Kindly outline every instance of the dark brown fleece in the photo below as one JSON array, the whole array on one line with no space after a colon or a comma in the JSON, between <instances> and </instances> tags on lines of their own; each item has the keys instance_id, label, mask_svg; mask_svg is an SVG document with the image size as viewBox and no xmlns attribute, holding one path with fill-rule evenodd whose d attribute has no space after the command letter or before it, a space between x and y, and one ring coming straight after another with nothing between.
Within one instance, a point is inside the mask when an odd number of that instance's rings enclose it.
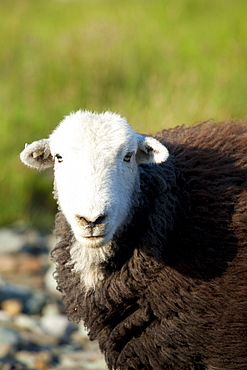
<instances>
[{"instance_id":1,"label":"dark brown fleece","mask_svg":"<svg viewBox=\"0 0 247 370\"><path fill-rule=\"evenodd\" d=\"M70 259L70 246L73 241L72 231L60 212L56 219L56 233L60 240L52 254L57 266L56 277L58 288L62 293L68 317L77 322L84 319L91 340L97 339L110 369L181 370L189 369L228 370L247 369L247 250L246 246L247 232L247 124L232 121L220 123L207 122L193 127L181 127L160 133L157 138L167 146L171 155L168 161L160 165L140 165L141 193L137 195L129 216L128 226L113 241L115 256L102 267L106 278L95 290L86 294L78 276L67 264Z\"/></svg>"}]
</instances>

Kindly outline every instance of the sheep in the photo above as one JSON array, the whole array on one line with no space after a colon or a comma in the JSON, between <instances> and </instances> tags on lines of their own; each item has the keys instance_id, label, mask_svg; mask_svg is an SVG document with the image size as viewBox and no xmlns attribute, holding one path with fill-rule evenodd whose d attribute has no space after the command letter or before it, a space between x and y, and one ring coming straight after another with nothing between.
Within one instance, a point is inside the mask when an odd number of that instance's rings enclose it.
<instances>
[{"instance_id":1,"label":"sheep","mask_svg":"<svg viewBox=\"0 0 247 370\"><path fill-rule=\"evenodd\" d=\"M40 169L54 167L54 194L59 208L55 223L55 233L59 241L51 254L56 266L57 289L61 292L68 318L76 322L83 320L91 340L98 340L100 348L104 355L109 369L133 370L168 369L226 370L247 369L247 256L246 252L247 220L247 122L230 121L224 122L203 122L193 126L164 130L155 137L138 134L132 129L124 118L109 112L99 114L86 111L78 111L67 116L49 137L26 146L20 156L25 164Z\"/></svg>"}]
</instances>

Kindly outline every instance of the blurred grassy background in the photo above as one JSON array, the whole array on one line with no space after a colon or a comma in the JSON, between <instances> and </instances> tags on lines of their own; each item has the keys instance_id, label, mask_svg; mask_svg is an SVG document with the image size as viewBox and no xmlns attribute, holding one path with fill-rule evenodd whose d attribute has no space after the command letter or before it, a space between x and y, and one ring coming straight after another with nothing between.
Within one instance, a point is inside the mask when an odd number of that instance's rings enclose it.
<instances>
[{"instance_id":1,"label":"blurred grassy background","mask_svg":"<svg viewBox=\"0 0 247 370\"><path fill-rule=\"evenodd\" d=\"M135 129L142 132L154 132L162 128L209 119L222 120L230 118L243 118L247 116L246 104L247 100L247 2L243 0L178 0L174 1L156 0L126 0L122 2L114 0L73 0L69 1L49 0L0 0L0 58L1 62L0 107L1 112L0 159L0 202L1 206L0 225L10 224L18 220L43 228L52 228L55 206L52 196L52 174L48 172L40 173L24 167L19 161L18 156L25 143L46 137L67 112L81 108L98 111L110 109L124 115Z\"/></svg>"}]
</instances>

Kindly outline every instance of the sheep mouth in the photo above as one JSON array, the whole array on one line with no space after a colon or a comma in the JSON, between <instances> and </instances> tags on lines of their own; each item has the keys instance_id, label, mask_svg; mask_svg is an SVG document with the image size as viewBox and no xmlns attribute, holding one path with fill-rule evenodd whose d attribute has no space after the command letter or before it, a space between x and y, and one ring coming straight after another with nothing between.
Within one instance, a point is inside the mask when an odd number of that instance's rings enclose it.
<instances>
[{"instance_id":1,"label":"sheep mouth","mask_svg":"<svg viewBox=\"0 0 247 370\"><path fill-rule=\"evenodd\" d=\"M82 234L84 233L74 233L75 238L83 245L90 247L100 247L105 245L109 242L112 237L112 233L108 231L109 232L104 231L104 233L96 234L98 233L91 235L88 233Z\"/></svg>"},{"instance_id":2,"label":"sheep mouth","mask_svg":"<svg viewBox=\"0 0 247 370\"><path fill-rule=\"evenodd\" d=\"M83 236L83 238L90 240L98 240L105 237L106 235L105 233L104 235L92 236Z\"/></svg>"}]
</instances>

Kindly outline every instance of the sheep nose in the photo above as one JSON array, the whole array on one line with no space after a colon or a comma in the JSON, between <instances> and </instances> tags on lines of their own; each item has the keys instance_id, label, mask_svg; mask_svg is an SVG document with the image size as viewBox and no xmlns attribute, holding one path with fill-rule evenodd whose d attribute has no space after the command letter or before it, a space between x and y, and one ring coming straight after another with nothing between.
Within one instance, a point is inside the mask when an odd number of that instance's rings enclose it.
<instances>
[{"instance_id":1,"label":"sheep nose","mask_svg":"<svg viewBox=\"0 0 247 370\"><path fill-rule=\"evenodd\" d=\"M106 221L107 215L105 214L99 216L94 219L94 221L89 220L86 218L82 216L78 215L75 216L76 219L80 225L86 228L90 228L92 229L98 225L106 224L105 223L105 219Z\"/></svg>"}]
</instances>

